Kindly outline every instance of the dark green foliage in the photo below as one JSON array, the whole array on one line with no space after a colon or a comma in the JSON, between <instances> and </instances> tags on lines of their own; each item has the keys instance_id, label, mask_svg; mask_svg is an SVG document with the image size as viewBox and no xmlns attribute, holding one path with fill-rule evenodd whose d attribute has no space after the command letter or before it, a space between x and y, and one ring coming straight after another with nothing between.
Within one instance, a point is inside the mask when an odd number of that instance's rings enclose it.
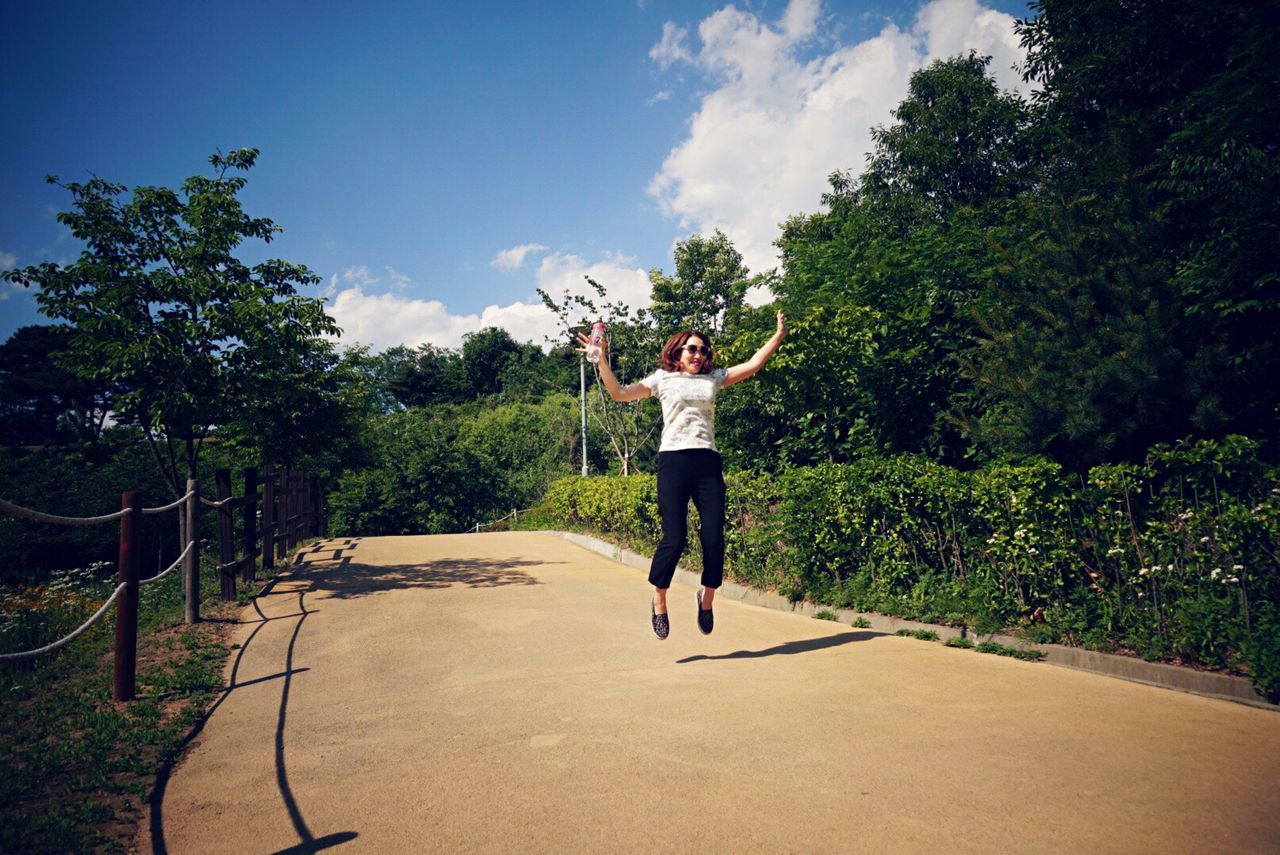
<instances>
[{"instance_id":1,"label":"dark green foliage","mask_svg":"<svg viewBox=\"0 0 1280 855\"><path fill-rule=\"evenodd\" d=\"M1106 461L1139 460L1148 446L1191 434L1219 438L1233 432L1262 437L1280 436L1280 391L1273 381L1280 363L1274 331L1280 323L1280 221L1276 209L1280 180L1272 103L1280 78L1274 58L1277 50L1277 3L1046 1L1032 5L1039 15L1022 25L1030 75L1042 84L1035 115L1046 165L1044 183L1026 199L1026 236L1006 246L1008 261L985 308L983 346L968 354L968 370L981 404L968 408L971 438L994 451L1047 453L1076 470Z\"/></svg>"},{"instance_id":2,"label":"dark green foliage","mask_svg":"<svg viewBox=\"0 0 1280 855\"><path fill-rule=\"evenodd\" d=\"M831 192L822 198L828 212L788 220L778 243L786 271L773 286L797 331L777 357L794 361L775 397L781 426L769 425L773 447L754 443L745 457L750 466L764 466L780 450L788 462L847 461L865 454L916 452L955 462L966 452L955 424L947 417L954 398L969 390L956 357L975 344L979 331L973 316L998 265L1012 196L1031 184L1034 170L1026 153L1027 108L1014 96L1000 93L986 72L987 60L971 56L936 62L913 76L910 95L896 110L897 124L876 131L876 145L867 172L858 180L840 172L831 177ZM817 399L825 383L840 393L836 403ZM820 417L822 434L815 434L802 419ZM735 433L758 434L748 424Z\"/></svg>"},{"instance_id":3,"label":"dark green foliage","mask_svg":"<svg viewBox=\"0 0 1280 855\"><path fill-rule=\"evenodd\" d=\"M71 329L60 325L37 325L20 328L0 347L0 446L57 444L68 442L97 440L112 402L110 386L80 378L59 363L69 344Z\"/></svg>"},{"instance_id":4,"label":"dark green foliage","mask_svg":"<svg viewBox=\"0 0 1280 855\"><path fill-rule=\"evenodd\" d=\"M576 403L564 395L547 397L542 402L407 410L370 419L366 452L370 463L344 472L330 498L330 530L335 536L455 533L535 504L551 480L574 471Z\"/></svg>"}]
</instances>

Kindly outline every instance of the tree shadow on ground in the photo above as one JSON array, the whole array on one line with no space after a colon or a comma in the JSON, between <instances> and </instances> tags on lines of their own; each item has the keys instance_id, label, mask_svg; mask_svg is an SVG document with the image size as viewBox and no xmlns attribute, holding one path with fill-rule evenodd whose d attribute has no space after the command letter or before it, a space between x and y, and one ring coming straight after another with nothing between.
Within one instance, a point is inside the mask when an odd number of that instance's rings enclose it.
<instances>
[{"instance_id":1,"label":"tree shadow on ground","mask_svg":"<svg viewBox=\"0 0 1280 855\"><path fill-rule=\"evenodd\" d=\"M359 563L353 554L359 552L358 540L335 544L321 544L306 553L300 553L290 571L290 577L309 582L311 591L342 599L396 590L413 589L438 589L461 585L473 588L489 588L510 585L537 585L542 583L522 568L561 563L519 558L470 558L442 559L410 564L379 565Z\"/></svg>"},{"instance_id":2,"label":"tree shadow on ground","mask_svg":"<svg viewBox=\"0 0 1280 855\"><path fill-rule=\"evenodd\" d=\"M704 660L752 659L778 655L791 655L842 646L851 643L869 640L884 635L880 633L864 631L862 632L846 632L836 635L788 642L758 651L739 650L731 653L716 655L700 654L677 660L677 665Z\"/></svg>"}]
</instances>

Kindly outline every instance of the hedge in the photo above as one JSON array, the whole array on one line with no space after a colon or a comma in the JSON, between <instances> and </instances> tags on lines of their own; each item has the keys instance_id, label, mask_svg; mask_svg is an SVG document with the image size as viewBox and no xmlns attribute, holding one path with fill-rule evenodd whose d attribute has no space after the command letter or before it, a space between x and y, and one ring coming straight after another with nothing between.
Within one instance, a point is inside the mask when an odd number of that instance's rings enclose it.
<instances>
[{"instance_id":1,"label":"hedge","mask_svg":"<svg viewBox=\"0 0 1280 855\"><path fill-rule=\"evenodd\" d=\"M1056 642L1168 661L1248 672L1267 699L1280 702L1280 469L1261 461L1260 443L1236 435L1220 441L1190 441L1153 448L1144 463L1098 466L1082 478L1045 459L991 465L965 472L916 456L899 456L792 469L775 476L752 472L728 473L726 572L731 579L800 599L936 622L968 625L982 632L1013 629L1039 642ZM642 551L652 551L660 535L654 476L645 474L626 477L563 478L553 483L540 510L543 523L606 533ZM699 561L696 538L690 538L693 565Z\"/></svg>"}]
</instances>

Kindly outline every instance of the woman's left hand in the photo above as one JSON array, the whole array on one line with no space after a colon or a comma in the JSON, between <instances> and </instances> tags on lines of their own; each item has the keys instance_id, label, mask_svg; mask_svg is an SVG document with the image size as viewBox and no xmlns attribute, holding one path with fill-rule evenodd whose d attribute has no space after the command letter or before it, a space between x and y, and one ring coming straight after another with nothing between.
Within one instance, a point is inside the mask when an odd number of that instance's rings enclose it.
<instances>
[{"instance_id":1,"label":"woman's left hand","mask_svg":"<svg viewBox=\"0 0 1280 855\"><path fill-rule=\"evenodd\" d=\"M784 338L787 332L786 325L786 320L783 311L779 310L777 313L777 335Z\"/></svg>"}]
</instances>

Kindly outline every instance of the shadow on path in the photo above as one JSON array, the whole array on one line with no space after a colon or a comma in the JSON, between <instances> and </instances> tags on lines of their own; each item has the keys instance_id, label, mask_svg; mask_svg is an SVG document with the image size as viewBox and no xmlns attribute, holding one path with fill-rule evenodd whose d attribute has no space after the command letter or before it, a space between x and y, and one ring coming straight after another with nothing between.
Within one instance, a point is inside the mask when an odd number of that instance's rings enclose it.
<instances>
[{"instance_id":1,"label":"shadow on path","mask_svg":"<svg viewBox=\"0 0 1280 855\"><path fill-rule=\"evenodd\" d=\"M311 582L311 590L340 599L409 588L438 589L459 585L475 588L486 588L510 585L537 585L542 583L521 568L543 566L554 562L516 558L504 559L444 559L413 564L379 565L355 563L350 555L344 555L336 566L327 560L295 563L291 569L292 578Z\"/></svg>"},{"instance_id":2,"label":"shadow on path","mask_svg":"<svg viewBox=\"0 0 1280 855\"><path fill-rule=\"evenodd\" d=\"M836 635L788 642L758 651L741 650L726 654L714 655L700 654L677 660L677 665L704 660L715 660L752 659L778 655L790 655L842 646L851 643L869 640L883 635L883 633L865 632L846 632Z\"/></svg>"},{"instance_id":3,"label":"shadow on path","mask_svg":"<svg viewBox=\"0 0 1280 855\"><path fill-rule=\"evenodd\" d=\"M306 590L298 592L298 612L278 617L268 617L259 607L258 598L267 595L282 577L277 577L268 583L251 603L259 616L257 624L237 653L226 688L166 760L158 774L156 783L149 798L151 847L154 853L165 855L168 851L164 833L163 804L168 784L176 764L215 712L235 689L272 680L283 679L283 683L275 737L275 761L278 787L300 842L280 852L313 853L351 841L359 836L355 831L340 832L316 838L305 823L292 792L285 769L284 736L288 702L293 674L310 670L306 668L294 669L292 664L295 646L302 624L310 613L304 603ZM297 618L288 646L284 671L269 676L242 682L238 682L238 672L245 653L261 629L269 622Z\"/></svg>"}]
</instances>

